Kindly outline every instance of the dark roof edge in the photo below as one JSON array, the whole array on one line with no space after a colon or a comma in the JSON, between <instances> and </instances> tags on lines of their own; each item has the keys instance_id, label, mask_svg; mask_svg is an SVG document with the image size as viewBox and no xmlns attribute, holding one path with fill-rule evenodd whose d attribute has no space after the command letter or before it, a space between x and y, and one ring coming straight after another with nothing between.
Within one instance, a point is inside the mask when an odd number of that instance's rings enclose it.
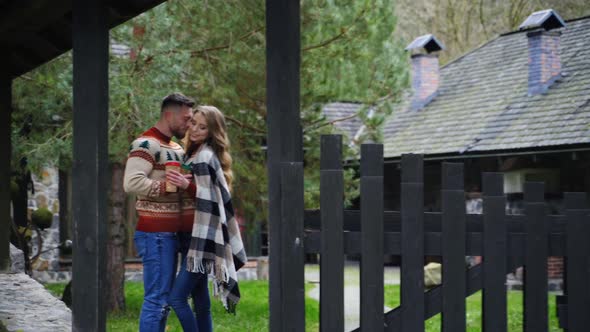
<instances>
[{"instance_id":1,"label":"dark roof edge","mask_svg":"<svg viewBox=\"0 0 590 332\"><path fill-rule=\"evenodd\" d=\"M533 28L529 28L520 30L515 30L500 34L500 36L505 36L520 33L539 29L539 27L531 27ZM590 19L590 15L585 15L587 16L584 16L567 20L564 21L567 23L583 20ZM564 29L563 27L559 29ZM567 27L564 28L567 29Z\"/></svg>"},{"instance_id":2,"label":"dark roof edge","mask_svg":"<svg viewBox=\"0 0 590 332\"><path fill-rule=\"evenodd\" d=\"M473 153L466 153L462 154L456 153L427 154L423 154L425 161L432 160L461 159L507 156L527 155L536 154L544 154L563 153L585 151L590 151L590 143L584 143L586 144L558 145L539 148L527 149L494 150L484 151ZM384 157L385 163L400 163L401 155L396 157Z\"/></svg>"},{"instance_id":3,"label":"dark roof edge","mask_svg":"<svg viewBox=\"0 0 590 332\"><path fill-rule=\"evenodd\" d=\"M521 33L526 32L530 30L534 30L539 28L530 28L532 29L515 30L500 34L493 38L483 43L467 52L448 62L445 65L441 66L441 69L460 60L464 57L483 47L501 37L509 35ZM567 20L565 20L566 23L578 21L588 19L590 19L590 15L586 15L588 16L584 16Z\"/></svg>"}]
</instances>

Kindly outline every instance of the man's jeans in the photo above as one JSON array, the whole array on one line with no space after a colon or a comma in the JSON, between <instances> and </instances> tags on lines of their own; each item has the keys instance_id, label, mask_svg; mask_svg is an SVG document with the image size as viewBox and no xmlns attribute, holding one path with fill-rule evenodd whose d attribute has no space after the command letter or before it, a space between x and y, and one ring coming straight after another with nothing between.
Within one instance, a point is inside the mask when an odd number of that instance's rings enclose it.
<instances>
[{"instance_id":1,"label":"man's jeans","mask_svg":"<svg viewBox=\"0 0 590 332\"><path fill-rule=\"evenodd\" d=\"M170 305L174 310L182 326L184 331L212 332L212 321L210 309L210 299L208 289L208 279L206 274L198 273L193 273L186 270L186 258L191 239L190 233L179 233L179 242L182 259L180 270L176 279L168 301ZM195 312L193 315L187 300L189 294L193 297L193 301Z\"/></svg>"},{"instance_id":2,"label":"man's jeans","mask_svg":"<svg viewBox=\"0 0 590 332\"><path fill-rule=\"evenodd\" d=\"M176 233L162 232L148 232L136 231L134 238L135 245L139 255L142 259L143 267L144 295L144 300L140 316L140 332L164 332L169 311L167 300L173 284L177 262L178 239Z\"/></svg>"}]
</instances>

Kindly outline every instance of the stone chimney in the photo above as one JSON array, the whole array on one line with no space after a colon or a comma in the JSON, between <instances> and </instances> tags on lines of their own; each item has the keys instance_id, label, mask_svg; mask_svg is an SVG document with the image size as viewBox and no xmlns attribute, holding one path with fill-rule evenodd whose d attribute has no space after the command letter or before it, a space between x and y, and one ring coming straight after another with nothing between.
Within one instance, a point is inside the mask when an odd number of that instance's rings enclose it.
<instances>
[{"instance_id":1,"label":"stone chimney","mask_svg":"<svg viewBox=\"0 0 590 332\"><path fill-rule=\"evenodd\" d=\"M565 21L554 11L549 9L532 13L519 27L520 30L531 29L527 34L528 40L528 94L532 96L543 93L551 86L551 84L561 76L561 63L559 51L561 32L553 29L565 27Z\"/></svg>"},{"instance_id":2,"label":"stone chimney","mask_svg":"<svg viewBox=\"0 0 590 332\"><path fill-rule=\"evenodd\" d=\"M406 51L412 52L411 58L412 66L412 74L411 72L413 94L411 104L411 109L416 110L420 109L430 102L436 96L440 81L438 51L445 48L433 35L429 34L417 38L406 47Z\"/></svg>"}]
</instances>

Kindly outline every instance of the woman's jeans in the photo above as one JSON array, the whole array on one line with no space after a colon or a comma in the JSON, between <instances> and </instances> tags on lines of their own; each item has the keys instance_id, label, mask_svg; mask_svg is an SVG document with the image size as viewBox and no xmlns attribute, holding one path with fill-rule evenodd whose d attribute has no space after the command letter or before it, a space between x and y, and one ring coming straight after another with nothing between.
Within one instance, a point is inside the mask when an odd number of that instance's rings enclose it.
<instances>
[{"instance_id":1,"label":"woman's jeans","mask_svg":"<svg viewBox=\"0 0 590 332\"><path fill-rule=\"evenodd\" d=\"M177 263L178 239L176 233L160 232L148 232L136 231L134 238L135 245L139 255L142 259L143 266L144 298L140 316L140 332L164 332L169 311L167 300L173 283Z\"/></svg>"},{"instance_id":2,"label":"woman's jeans","mask_svg":"<svg viewBox=\"0 0 590 332\"><path fill-rule=\"evenodd\" d=\"M182 259L181 267L169 296L168 302L175 312L185 332L209 332L213 330L210 309L210 298L208 288L208 280L206 274L189 272L186 269L187 254L191 238L190 233L179 233L179 240ZM191 310L187 300L190 294L193 300L195 315Z\"/></svg>"}]
</instances>

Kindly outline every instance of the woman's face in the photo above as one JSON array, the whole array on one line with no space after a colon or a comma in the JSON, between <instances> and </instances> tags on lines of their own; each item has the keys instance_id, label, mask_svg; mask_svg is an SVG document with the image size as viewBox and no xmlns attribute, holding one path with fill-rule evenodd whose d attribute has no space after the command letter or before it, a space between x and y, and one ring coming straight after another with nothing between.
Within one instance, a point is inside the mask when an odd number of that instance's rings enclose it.
<instances>
[{"instance_id":1,"label":"woman's face","mask_svg":"<svg viewBox=\"0 0 590 332\"><path fill-rule=\"evenodd\" d=\"M203 143L207 139L209 134L208 131L208 127L205 119L203 115L199 112L195 113L190 122L189 131L189 140L193 143L199 145Z\"/></svg>"}]
</instances>

